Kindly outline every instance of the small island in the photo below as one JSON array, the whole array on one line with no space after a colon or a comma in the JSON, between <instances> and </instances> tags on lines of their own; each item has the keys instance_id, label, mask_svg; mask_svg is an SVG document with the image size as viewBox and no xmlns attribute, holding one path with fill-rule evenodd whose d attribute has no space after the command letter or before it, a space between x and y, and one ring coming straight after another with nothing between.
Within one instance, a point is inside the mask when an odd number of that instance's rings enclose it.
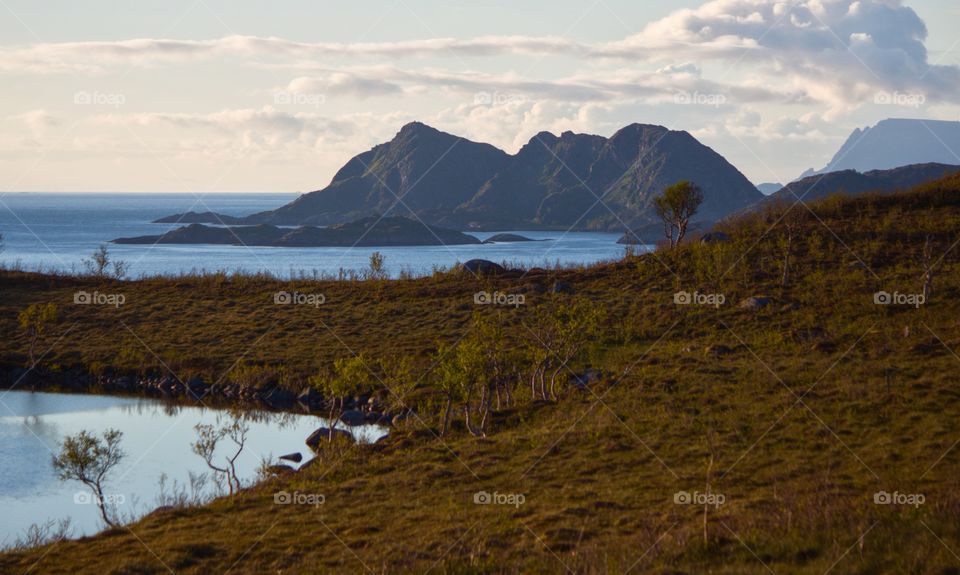
<instances>
[{"instance_id":1,"label":"small island","mask_svg":"<svg viewBox=\"0 0 960 575\"><path fill-rule=\"evenodd\" d=\"M507 233L499 233L483 241L484 244L505 243L526 242L547 241L549 240L537 240L525 237L520 235Z\"/></svg>"},{"instance_id":2,"label":"small island","mask_svg":"<svg viewBox=\"0 0 960 575\"><path fill-rule=\"evenodd\" d=\"M196 223L174 229L163 234L115 239L111 243L120 244L209 244L284 247L352 247L470 245L482 243L476 237L453 230L428 225L403 217L369 217L354 221L322 228L309 226L286 228L266 224L247 226L212 226Z\"/></svg>"}]
</instances>

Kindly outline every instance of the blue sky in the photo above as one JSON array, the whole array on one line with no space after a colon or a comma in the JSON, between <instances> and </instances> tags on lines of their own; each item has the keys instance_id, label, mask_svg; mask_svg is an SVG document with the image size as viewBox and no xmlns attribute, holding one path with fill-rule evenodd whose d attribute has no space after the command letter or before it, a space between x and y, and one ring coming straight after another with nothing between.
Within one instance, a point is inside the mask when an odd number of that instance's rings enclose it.
<instances>
[{"instance_id":1,"label":"blue sky","mask_svg":"<svg viewBox=\"0 0 960 575\"><path fill-rule=\"evenodd\" d=\"M950 25L960 17L960 6L944 0L727 0L667 2L604 0L538 2L393 0L352 2L193 0L159 2L0 0L0 189L18 191L306 191L322 187L349 157L387 139L412 119L514 152L537 132L570 130L608 135L630 122L653 123L689 131L725 156L755 182L791 180L807 168L824 166L852 130L892 116L960 120L960 36Z\"/></svg>"}]
</instances>

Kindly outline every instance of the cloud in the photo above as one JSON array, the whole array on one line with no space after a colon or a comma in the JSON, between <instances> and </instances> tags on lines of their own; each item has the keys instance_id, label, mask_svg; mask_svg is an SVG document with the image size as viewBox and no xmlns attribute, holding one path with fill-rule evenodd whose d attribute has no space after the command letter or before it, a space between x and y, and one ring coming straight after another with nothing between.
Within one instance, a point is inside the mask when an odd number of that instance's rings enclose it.
<instances>
[{"instance_id":1,"label":"cloud","mask_svg":"<svg viewBox=\"0 0 960 575\"><path fill-rule=\"evenodd\" d=\"M613 58L694 58L698 60L748 61L754 81L764 77L776 81L783 88L804 92L812 99L830 104L837 109L850 109L871 100L876 91L881 89L919 92L931 99L957 101L960 84L960 70L955 66L930 64L924 42L927 36L926 26L914 10L903 5L901 0L802 0L791 2L780 0L712 0L695 9L680 10L647 26L637 35L602 47L595 52Z\"/></svg>"},{"instance_id":2,"label":"cloud","mask_svg":"<svg viewBox=\"0 0 960 575\"><path fill-rule=\"evenodd\" d=\"M107 42L40 43L27 46L0 47L0 72L56 73L61 72L103 72L114 66L142 66L226 57L328 59L348 57L405 58L430 56L465 57L478 57L508 54L586 54L589 47L572 40L555 37L506 36L488 36L469 39L443 38L391 42L363 43L306 43L271 37L234 35L212 40L135 39Z\"/></svg>"},{"instance_id":3,"label":"cloud","mask_svg":"<svg viewBox=\"0 0 960 575\"><path fill-rule=\"evenodd\" d=\"M920 93L930 101L960 102L960 67L930 63L925 43L928 30L919 15L900 0L710 0L694 9L681 9L647 25L640 33L615 42L589 44L562 37L509 35L468 38L434 38L387 42L327 43L295 42L284 38L234 35L210 40L136 39L108 42L43 43L0 48L0 72L105 72L117 67L171 65L207 60L222 62L234 58L241 65L276 67L328 67L347 58L374 58L395 63L410 57L454 58L462 70L464 59L509 55L560 55L584 62L584 69L596 69L604 63L629 61L631 66L652 68L660 75L676 79L709 77L704 64L718 60L721 73L712 80L719 85L764 87L769 91L795 95L797 102L817 101L830 105L833 113L848 111L870 101L879 90ZM332 95L374 96L400 93L402 87L385 79L330 74L322 91ZM532 81L518 88L532 94L539 90L581 101L603 97L594 86L565 86L557 81L547 87ZM419 83L465 90L471 78L428 78L437 72L421 71ZM503 83L520 83L504 74Z\"/></svg>"}]
</instances>

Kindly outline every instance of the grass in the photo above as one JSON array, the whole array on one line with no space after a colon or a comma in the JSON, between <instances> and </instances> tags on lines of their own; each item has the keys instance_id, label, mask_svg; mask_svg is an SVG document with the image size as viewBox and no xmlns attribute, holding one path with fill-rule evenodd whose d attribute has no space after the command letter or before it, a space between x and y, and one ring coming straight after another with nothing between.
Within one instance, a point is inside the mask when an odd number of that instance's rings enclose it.
<instances>
[{"instance_id":1,"label":"grass","mask_svg":"<svg viewBox=\"0 0 960 575\"><path fill-rule=\"evenodd\" d=\"M117 283L13 273L2 278L0 356L10 365L25 362L26 341L16 326L16 313L29 303L62 302L63 318L44 366L66 370L116 364L124 345L150 349L142 369L159 356L175 371L219 377L237 360L289 367L291 387L340 356L413 356L423 372L438 341L454 342L470 329L475 291L525 289L527 305L498 311L510 342L522 345L533 311L556 300L585 297L608 310L601 335L571 369L598 368L605 375L588 388L566 387L559 402L523 401L496 412L488 438L476 439L456 420L451 434L439 439L430 378L423 379L415 398L420 412L378 445L331 450L319 463L288 477L272 479L202 507L167 510L93 537L0 555L0 572L69 573L363 573L888 573L960 573L960 453L953 448L958 440L960 345L960 272L953 246L960 223L960 179L954 177L901 196L830 199L786 213L773 211L723 224L732 241L652 254L582 270L557 270L482 280L452 273L414 280L371 282L284 282L261 278L185 278ZM930 300L920 307L875 305L877 292L920 293L924 267L942 256ZM86 288L126 293L128 303L117 309L69 305L74 291ZM325 293L328 302L318 309L271 304L277 289ZM674 305L674 292L724 293L727 303L718 308ZM275 492L323 493L318 507L273 504ZM677 492L721 494L725 502L717 508L674 503ZM924 505L876 505L873 497L878 492L924 495ZM476 505L475 493L523 494L523 505ZM786 235L793 228L789 282L781 286ZM751 295L769 298L769 305L754 311L737 305ZM575 294L549 293L556 280L570 283ZM924 260L924 246L935 246L935 260Z\"/></svg>"}]
</instances>

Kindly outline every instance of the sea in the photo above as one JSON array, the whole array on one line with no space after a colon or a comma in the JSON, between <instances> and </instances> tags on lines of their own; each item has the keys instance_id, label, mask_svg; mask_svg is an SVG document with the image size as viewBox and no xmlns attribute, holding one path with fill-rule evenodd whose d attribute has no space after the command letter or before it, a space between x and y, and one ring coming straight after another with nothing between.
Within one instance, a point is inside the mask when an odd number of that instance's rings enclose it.
<instances>
[{"instance_id":1,"label":"sea","mask_svg":"<svg viewBox=\"0 0 960 575\"><path fill-rule=\"evenodd\" d=\"M130 278L217 272L269 273L279 277L332 277L367 270L372 252L382 253L386 270L392 277L428 275L439 269L450 269L458 263L479 258L520 267L545 267L586 265L623 258L625 248L617 243L618 233L504 230L542 241L461 246L317 248L259 247L214 245L115 245L108 242L116 238L161 234L177 225L150 223L164 216L189 211L209 211L238 216L277 208L298 197L288 193L208 193L195 195L178 193L0 193L0 233L3 237L0 265L21 270L82 274L85 262L100 245L106 245L113 258L126 262ZM477 233L463 230L483 240L492 236L493 232Z\"/></svg>"}]
</instances>

